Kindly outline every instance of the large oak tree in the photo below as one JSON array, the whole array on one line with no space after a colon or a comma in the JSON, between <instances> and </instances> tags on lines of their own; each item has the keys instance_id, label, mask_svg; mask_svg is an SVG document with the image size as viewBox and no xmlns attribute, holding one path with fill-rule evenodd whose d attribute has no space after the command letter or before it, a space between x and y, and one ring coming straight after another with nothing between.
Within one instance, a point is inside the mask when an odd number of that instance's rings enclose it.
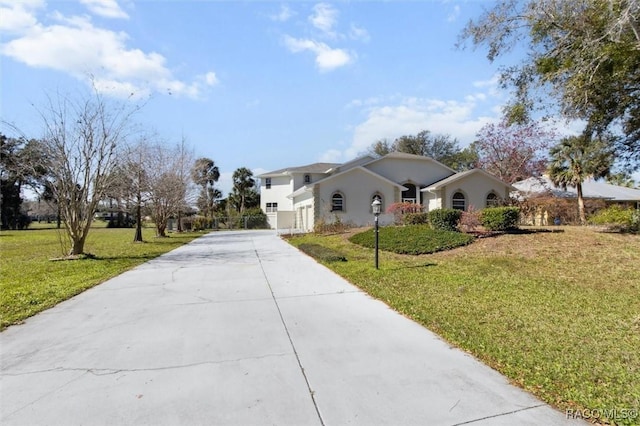
<instances>
[{"instance_id":1,"label":"large oak tree","mask_svg":"<svg viewBox=\"0 0 640 426\"><path fill-rule=\"evenodd\" d=\"M640 162L640 66L640 2L636 0L500 0L476 20L469 22L461 35L461 46L468 39L476 46L485 46L488 50L488 58L492 61L507 54L517 47L526 47L526 56L521 63L502 69L502 85L515 89L513 101L506 110L511 121L521 122L527 119L540 107L549 107L548 114L559 113L567 118L584 120L587 124L585 134L588 140L596 140L591 136L605 134L609 131L618 132L622 137L614 139L617 156L634 169Z\"/></svg>"}]
</instances>

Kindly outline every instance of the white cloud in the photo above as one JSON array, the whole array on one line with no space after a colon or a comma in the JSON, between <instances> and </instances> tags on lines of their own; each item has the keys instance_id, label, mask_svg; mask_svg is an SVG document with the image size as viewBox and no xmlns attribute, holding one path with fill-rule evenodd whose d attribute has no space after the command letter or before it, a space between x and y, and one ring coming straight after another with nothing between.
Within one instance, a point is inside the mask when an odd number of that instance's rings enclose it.
<instances>
[{"instance_id":1,"label":"white cloud","mask_svg":"<svg viewBox=\"0 0 640 426\"><path fill-rule=\"evenodd\" d=\"M95 26L88 16L75 16L67 17L56 11L49 16L55 22L47 26L37 20L34 11L43 4L33 0L29 9L22 3L11 7L13 19L10 24L16 36L0 45L0 54L10 57L31 67L52 69L67 73L81 80L87 81L90 74L96 87L111 95L128 97L133 93L136 97L153 92L168 93L195 98L200 97L206 87L212 86L218 83L215 73L210 72L198 77L192 82L186 82L175 78L166 63L166 58L157 52L145 52L137 48L128 47L129 37L125 32L117 32ZM28 28L20 23L30 23ZM109 2L99 2L104 5Z\"/></svg>"},{"instance_id":2,"label":"white cloud","mask_svg":"<svg viewBox=\"0 0 640 426\"><path fill-rule=\"evenodd\" d=\"M455 5L452 12L448 15L447 20L447 22L452 22L456 21L460 14L460 7L459 5Z\"/></svg>"},{"instance_id":3,"label":"white cloud","mask_svg":"<svg viewBox=\"0 0 640 426\"><path fill-rule=\"evenodd\" d=\"M313 14L309 16L308 20L314 27L322 31L326 35L334 39L336 35L334 31L334 27L337 23L338 11L330 5L326 3L318 3L313 8Z\"/></svg>"},{"instance_id":4,"label":"white cloud","mask_svg":"<svg viewBox=\"0 0 640 426\"><path fill-rule=\"evenodd\" d=\"M80 0L80 2L86 6L93 13L100 16L107 18L113 18L128 19L129 17L127 13L123 10L120 7L116 0Z\"/></svg>"},{"instance_id":5,"label":"white cloud","mask_svg":"<svg viewBox=\"0 0 640 426\"><path fill-rule=\"evenodd\" d=\"M474 140L475 135L481 127L490 122L499 122L500 108L494 106L481 111L482 96L477 94L466 98L462 101L415 98L406 98L394 103L385 105L379 104L373 104L371 100L354 102L349 103L350 108L362 105L366 114L365 120L354 127L351 145L343 151L331 149L322 154L321 158L330 158L334 161L348 161L365 152L375 141L383 139L393 140L401 135L414 135L423 130L428 130L436 134L447 134L458 139L462 147L466 146Z\"/></svg>"},{"instance_id":6,"label":"white cloud","mask_svg":"<svg viewBox=\"0 0 640 426\"><path fill-rule=\"evenodd\" d=\"M0 32L5 32L11 34L17 33L19 34L35 26L37 22L35 15L36 10L44 7L44 0L36 0L17 2L14 0L0 0L0 15L3 19L0 19Z\"/></svg>"},{"instance_id":7,"label":"white cloud","mask_svg":"<svg viewBox=\"0 0 640 426\"><path fill-rule=\"evenodd\" d=\"M286 5L281 5L280 11L278 13L270 15L270 19L274 21L281 22L285 22L289 20L295 13Z\"/></svg>"},{"instance_id":8,"label":"white cloud","mask_svg":"<svg viewBox=\"0 0 640 426\"><path fill-rule=\"evenodd\" d=\"M313 52L316 56L316 66L322 71L329 71L346 65L353 61L354 57L355 56L343 49L337 49L329 47L327 44L308 39L299 39L289 36L284 36L284 43L291 52L296 53L307 51Z\"/></svg>"},{"instance_id":9,"label":"white cloud","mask_svg":"<svg viewBox=\"0 0 640 426\"><path fill-rule=\"evenodd\" d=\"M359 27L355 24L352 23L350 27L349 36L351 39L356 40L367 42L370 40L370 36L367 30L363 28Z\"/></svg>"}]
</instances>

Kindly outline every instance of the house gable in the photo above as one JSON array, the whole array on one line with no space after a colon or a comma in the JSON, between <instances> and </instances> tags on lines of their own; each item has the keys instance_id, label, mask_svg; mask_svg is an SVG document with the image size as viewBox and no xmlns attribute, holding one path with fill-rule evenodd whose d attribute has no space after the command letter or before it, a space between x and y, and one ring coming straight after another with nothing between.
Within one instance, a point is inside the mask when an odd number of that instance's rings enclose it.
<instances>
[{"instance_id":1,"label":"house gable","mask_svg":"<svg viewBox=\"0 0 640 426\"><path fill-rule=\"evenodd\" d=\"M488 199L494 196L503 200L508 198L510 190L514 188L489 173L480 169L473 169L462 173L458 173L447 178L436 182L426 187L421 191L433 194L439 201L437 208L462 208L467 209L471 206L480 209L487 207Z\"/></svg>"},{"instance_id":2,"label":"house gable","mask_svg":"<svg viewBox=\"0 0 640 426\"><path fill-rule=\"evenodd\" d=\"M368 163L364 167L379 175L399 184L407 183L411 183L421 188L435 181L443 179L455 173L455 171L431 158L422 156L394 152Z\"/></svg>"}]
</instances>

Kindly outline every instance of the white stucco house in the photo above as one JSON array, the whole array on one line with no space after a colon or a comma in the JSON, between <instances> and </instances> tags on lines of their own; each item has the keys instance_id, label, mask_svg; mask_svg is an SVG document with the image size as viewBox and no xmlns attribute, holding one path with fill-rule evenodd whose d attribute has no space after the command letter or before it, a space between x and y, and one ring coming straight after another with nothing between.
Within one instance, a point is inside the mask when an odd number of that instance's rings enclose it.
<instances>
[{"instance_id":1,"label":"white stucco house","mask_svg":"<svg viewBox=\"0 0 640 426\"><path fill-rule=\"evenodd\" d=\"M319 220L332 222L339 218L344 223L361 226L374 223L370 204L377 198L381 201L383 213L379 219L381 225L390 224L394 216L385 212L389 205L398 202L413 202L422 205L427 211L439 208L453 208L465 210L470 206L481 209L508 197L512 187L480 168L458 173L452 169L428 157L395 152L379 158L364 156L343 164L331 163L316 163L304 166L284 168L257 176L260 180L261 208L267 215L271 228L311 231Z\"/></svg>"}]
</instances>

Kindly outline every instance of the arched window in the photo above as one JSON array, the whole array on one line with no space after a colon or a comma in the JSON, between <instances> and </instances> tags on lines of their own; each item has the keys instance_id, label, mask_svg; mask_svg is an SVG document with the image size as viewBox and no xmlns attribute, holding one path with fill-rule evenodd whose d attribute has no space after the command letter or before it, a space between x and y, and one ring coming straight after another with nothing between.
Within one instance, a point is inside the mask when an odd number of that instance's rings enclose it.
<instances>
[{"instance_id":1,"label":"arched window","mask_svg":"<svg viewBox=\"0 0 640 426\"><path fill-rule=\"evenodd\" d=\"M381 194L377 193L375 193L371 198L371 202L372 204L374 200L378 200L381 204L380 205L380 211L383 212L385 211L383 198ZM372 210L372 208L369 209Z\"/></svg>"},{"instance_id":2,"label":"arched window","mask_svg":"<svg viewBox=\"0 0 640 426\"><path fill-rule=\"evenodd\" d=\"M465 196L462 192L458 191L453 194L452 201L452 208L455 209L464 211L466 208L466 200Z\"/></svg>"},{"instance_id":3,"label":"arched window","mask_svg":"<svg viewBox=\"0 0 640 426\"><path fill-rule=\"evenodd\" d=\"M337 211L344 211L344 197L341 193L337 192L332 195L331 204L331 210L332 212Z\"/></svg>"},{"instance_id":4,"label":"arched window","mask_svg":"<svg viewBox=\"0 0 640 426\"><path fill-rule=\"evenodd\" d=\"M311 176L309 174L305 174L304 177L304 183L307 184L311 182Z\"/></svg>"},{"instance_id":5,"label":"arched window","mask_svg":"<svg viewBox=\"0 0 640 426\"><path fill-rule=\"evenodd\" d=\"M499 197L493 192L492 192L487 195L486 200L486 207L497 207L499 204Z\"/></svg>"}]
</instances>

